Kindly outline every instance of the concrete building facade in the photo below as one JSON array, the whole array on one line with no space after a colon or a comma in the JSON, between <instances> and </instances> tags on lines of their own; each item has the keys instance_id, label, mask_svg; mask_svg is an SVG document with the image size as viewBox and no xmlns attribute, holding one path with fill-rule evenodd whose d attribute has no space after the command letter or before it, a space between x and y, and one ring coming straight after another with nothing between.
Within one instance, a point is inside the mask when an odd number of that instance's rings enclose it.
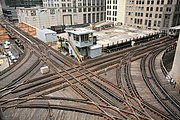
<instances>
[{"instance_id":1,"label":"concrete building facade","mask_svg":"<svg viewBox=\"0 0 180 120\"><path fill-rule=\"evenodd\" d=\"M55 26L61 24L62 24L61 18L61 14L58 9L54 8L44 8L36 7L33 7L29 8L17 8L18 21L20 22L24 22L29 24L35 27L42 29L46 28L50 28L51 26Z\"/></svg>"},{"instance_id":2,"label":"concrete building facade","mask_svg":"<svg viewBox=\"0 0 180 120\"><path fill-rule=\"evenodd\" d=\"M43 0L43 6L46 7L54 7L59 8L62 15L61 16L63 21L63 25L71 25L80 24L93 23L105 20L106 12L106 4L105 0L47 0Z\"/></svg>"},{"instance_id":3,"label":"concrete building facade","mask_svg":"<svg viewBox=\"0 0 180 120\"><path fill-rule=\"evenodd\" d=\"M42 5L42 0L0 0L1 3L4 16L5 18L6 16L9 20L14 21L18 21L18 19L16 9L18 7L23 7L21 6L25 7L40 6Z\"/></svg>"},{"instance_id":4,"label":"concrete building facade","mask_svg":"<svg viewBox=\"0 0 180 120\"><path fill-rule=\"evenodd\" d=\"M48 28L52 26L64 25L67 26L80 24L84 24L93 23L105 20L106 13L106 9L105 0L43 0L43 8L18 8L18 16L19 22L25 22L39 28Z\"/></svg>"},{"instance_id":5,"label":"concrete building facade","mask_svg":"<svg viewBox=\"0 0 180 120\"><path fill-rule=\"evenodd\" d=\"M107 17L106 20L110 20L115 22L121 22L121 23L126 25L135 27L139 28L148 29L161 30L165 30L172 26L175 26L180 24L180 0L107 0ZM118 11L117 14L114 14L114 10L113 10L115 6L121 10L116 10ZM110 13L108 5L109 6L111 6L111 13ZM125 6L125 8L123 7L121 6Z\"/></svg>"}]
</instances>

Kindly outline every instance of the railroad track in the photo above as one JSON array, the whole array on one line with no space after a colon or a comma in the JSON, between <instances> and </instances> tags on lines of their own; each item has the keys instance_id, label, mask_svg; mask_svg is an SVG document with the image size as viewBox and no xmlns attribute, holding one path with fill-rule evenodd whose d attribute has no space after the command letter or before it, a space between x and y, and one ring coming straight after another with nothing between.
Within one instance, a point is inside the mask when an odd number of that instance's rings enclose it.
<instances>
[{"instance_id":1,"label":"railroad track","mask_svg":"<svg viewBox=\"0 0 180 120\"><path fill-rule=\"evenodd\" d=\"M157 87L153 83L155 82L149 82L153 80L154 80L153 75L151 79L150 75L149 77L146 72L147 72L147 69L145 67L145 62L148 56L149 55L145 56L142 60L141 65L141 70L143 77L145 81L145 82L152 93L159 102L170 114L173 118L174 119L179 119L179 114L178 116L177 112L175 112L174 108L172 109L169 105L174 101L169 100L171 101L170 103L168 99L166 99L166 95L165 97L162 93L159 93L162 91L161 88ZM153 62L152 64L153 61L152 60L158 55L160 51L152 55L153 56L149 58L149 70L152 76L152 73L154 70L152 66ZM158 89L160 89L160 92L159 91ZM165 93L168 94L170 93ZM175 110L178 111L180 110Z\"/></svg>"},{"instance_id":2,"label":"railroad track","mask_svg":"<svg viewBox=\"0 0 180 120\"><path fill-rule=\"evenodd\" d=\"M154 57L153 55L150 60L150 65L149 63L150 67L149 66L151 74L152 75L155 82L157 86L161 89L163 94L165 94L165 95L172 103L180 112L180 101L176 99L173 95L171 95L168 91L162 84L160 80L159 76L156 71L155 66L155 60L159 53L155 54L154 53Z\"/></svg>"},{"instance_id":3,"label":"railroad track","mask_svg":"<svg viewBox=\"0 0 180 120\"><path fill-rule=\"evenodd\" d=\"M141 45L137 46L128 48L121 51L117 51L104 56L95 58L82 63L80 64L83 66L87 69L90 69L91 71L102 72L103 69L109 67L117 67L117 62L118 64L120 60L123 59L124 56L130 51L131 51L135 52L134 56L138 56L142 55L147 52L153 50L151 49L159 48L157 47L161 45L165 44L163 45L169 44L173 41L177 40L172 38L170 42L168 37L164 37L162 38L145 43L142 47ZM139 59L139 57L135 58L137 59L131 59L134 60ZM138 51L140 52L137 52Z\"/></svg>"},{"instance_id":4,"label":"railroad track","mask_svg":"<svg viewBox=\"0 0 180 120\"><path fill-rule=\"evenodd\" d=\"M128 53L128 54L123 57L119 63L118 67L116 69L116 74L117 86L119 87L128 93L128 90L130 94L135 97L139 99L142 103L141 103L145 110L146 108L147 112L149 110L151 111L148 113L156 114L154 115L161 116L160 119L165 119L170 120L171 118L165 113L155 107L151 105L145 101L143 99L139 94L138 91L137 91L135 86L131 77L130 69L131 65L130 62L131 64L130 60L133 58L133 54ZM124 79L120 76L123 75L124 75ZM124 74L121 73L124 71ZM125 69L123 70L120 69ZM126 86L125 84L126 82ZM126 88L127 86L127 90ZM122 64L123 63L125 64Z\"/></svg>"},{"instance_id":5,"label":"railroad track","mask_svg":"<svg viewBox=\"0 0 180 120\"><path fill-rule=\"evenodd\" d=\"M150 51L156 45L160 43L168 44L168 43L166 38L163 38L159 41L153 41L154 44L147 47L137 46L133 48L126 49L123 51L114 53L109 55L110 58L106 60L102 60L104 57L95 59L94 63L87 66L88 62L80 65L73 60L68 58L49 47L44 43L38 39L33 38L33 37L28 35L24 32L13 26L7 22L2 23L8 28L10 32L15 33L17 38L23 41L34 55L38 56L43 63L49 66L53 73L46 76L42 76L41 79L28 79L18 85L19 84L14 83L14 87L9 87L10 91L3 95L4 97L0 103L4 109L8 110L15 107L20 108L36 108L48 109L51 114L51 109L67 110L81 112L95 115L95 111L90 111L86 108L82 109L82 108L67 106L62 106L54 104L52 99L44 98L41 96L52 95L54 92L66 89L70 90L75 92L75 96L81 98L81 101L87 101L98 110L98 116L102 117L105 119L113 119L111 120L120 119L152 119L150 115L144 110L144 103L125 92L124 90L113 84L101 77L92 72L103 68L107 66L107 65L101 63L111 61L108 65L118 64L117 63L127 52L131 50L138 49L135 55L139 57L133 59L137 59L142 56L140 55L144 52ZM30 103L32 97L41 97L49 104L35 103ZM10 94L19 97L14 97L15 101L11 100L5 101L8 94ZM128 74L129 66L125 67L126 74ZM126 81L132 84L129 76ZM129 87L134 91L133 84ZM93 67L99 64L103 64L101 66ZM150 107L146 104L151 110L155 108ZM16 100L19 100L18 104L16 104ZM91 68L92 71L88 70ZM10 86L13 84L8 84ZM34 69L32 66L32 70ZM147 43L150 44L151 42ZM141 50L146 49L143 51ZM45 100L48 99L48 101Z\"/></svg>"},{"instance_id":6,"label":"railroad track","mask_svg":"<svg viewBox=\"0 0 180 120\"><path fill-rule=\"evenodd\" d=\"M34 52L40 56L41 56L42 60L46 62L51 68L52 69L57 72L58 75L62 78L78 93L82 96L87 98L93 102L94 104L95 105L105 113L109 118L114 119L111 115L107 114L98 104L95 104L93 99L91 98L81 90L82 88L78 86L71 82L73 81L70 80L66 78L68 77L63 76L62 73L59 73L62 71L69 75L70 78L74 78L72 79L79 83L79 85L80 85L85 88L86 86L87 88L87 84L85 87L76 77L73 76L68 72L67 71L64 67L65 66L61 66L58 64L56 63L55 65L55 61L48 56L46 56L47 54L43 51L44 49L49 52L50 51L46 46L42 47L39 43L41 43L42 42L37 43L37 40L36 43L37 44L39 45L38 46L33 44L34 45L30 45L30 49ZM45 88L45 89L52 86L48 85L46 86L44 85L39 87L29 91L29 92L22 95L19 97L24 97L28 95L28 97L31 93L38 92ZM69 66L73 66L71 65L73 64L66 62L67 60L63 58L65 57L59 56L58 57L60 57L61 62L69 67ZM34 43L35 41L29 41L30 39L29 37L27 38L28 42L30 42ZM93 94L96 94L97 97L97 90L95 93L93 88ZM22 37L25 38L24 35L21 34ZM92 92L92 88L91 89L87 89ZM20 31L14 30L17 33ZM8 26L11 27L13 30L13 26ZM50 84L53 86L55 85ZM12 91L9 92L13 93ZM57 84L57 83L58 82L54 83ZM41 53L38 52L40 51ZM57 58L57 56L55 57ZM60 67L57 67L58 66Z\"/></svg>"}]
</instances>

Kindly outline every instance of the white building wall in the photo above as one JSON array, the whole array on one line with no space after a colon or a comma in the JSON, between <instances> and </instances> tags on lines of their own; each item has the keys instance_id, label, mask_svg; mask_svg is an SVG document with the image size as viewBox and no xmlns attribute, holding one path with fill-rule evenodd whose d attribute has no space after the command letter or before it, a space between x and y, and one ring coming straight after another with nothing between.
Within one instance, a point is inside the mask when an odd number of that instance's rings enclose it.
<instances>
[{"instance_id":1,"label":"white building wall","mask_svg":"<svg viewBox=\"0 0 180 120\"><path fill-rule=\"evenodd\" d=\"M59 15L61 15L60 11L56 8L17 8L18 18L19 22L25 22L32 25L33 26L37 27L38 28L50 28L51 26L55 26L63 24L62 23L62 17ZM31 14L34 13L33 15Z\"/></svg>"},{"instance_id":2,"label":"white building wall","mask_svg":"<svg viewBox=\"0 0 180 120\"><path fill-rule=\"evenodd\" d=\"M110 0L106 0L106 21L111 21L115 23L116 26L117 22L119 24L125 24L125 16L126 4L126 0L112 0L114 1Z\"/></svg>"},{"instance_id":3,"label":"white building wall","mask_svg":"<svg viewBox=\"0 0 180 120\"><path fill-rule=\"evenodd\" d=\"M36 31L37 31L36 37L41 40L45 42L45 43L49 43L52 42L57 41L57 36L56 32L53 31L48 29L38 29L37 27Z\"/></svg>"},{"instance_id":4,"label":"white building wall","mask_svg":"<svg viewBox=\"0 0 180 120\"><path fill-rule=\"evenodd\" d=\"M117 6L117 12L118 10L117 15L117 22L119 22L123 24L125 24L125 17L126 11L125 13L126 9L126 0L118 0L117 3L118 1Z\"/></svg>"},{"instance_id":5,"label":"white building wall","mask_svg":"<svg viewBox=\"0 0 180 120\"><path fill-rule=\"evenodd\" d=\"M62 14L61 9L55 8L30 8L32 9L26 8L17 8L18 18L19 22L25 22L34 26L38 28L50 28L52 26L64 25L68 25L83 24L83 14L79 13L74 14L72 13L63 13ZM32 15L32 11L36 12L35 13L35 15ZM54 12L52 15L52 10L54 10Z\"/></svg>"}]
</instances>

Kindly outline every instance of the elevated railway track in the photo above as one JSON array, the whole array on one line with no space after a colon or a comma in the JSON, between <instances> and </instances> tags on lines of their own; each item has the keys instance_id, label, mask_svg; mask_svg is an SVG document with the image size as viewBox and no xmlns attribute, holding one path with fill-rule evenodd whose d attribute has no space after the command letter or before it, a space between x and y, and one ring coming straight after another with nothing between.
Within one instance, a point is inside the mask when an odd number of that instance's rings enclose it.
<instances>
[{"instance_id":1,"label":"elevated railway track","mask_svg":"<svg viewBox=\"0 0 180 120\"><path fill-rule=\"evenodd\" d=\"M169 44L173 43L174 40L170 41L168 37L164 37L157 40L151 41L143 46L137 46L120 51L85 62L80 65L79 63L57 52L38 39L34 38L5 20L0 22L13 36L22 41L25 47L24 50L24 58L11 68L15 68L8 73L2 73L2 77L0 77L0 82L6 79L10 80L1 86L0 93L0 104L5 115L7 115L10 119L14 119L20 115L23 109L25 110L24 114L28 116L32 109L39 112L33 112L33 116L37 116L37 114L44 115L39 111L46 109L45 115L47 118L51 118L64 119L68 117L58 117L59 111L68 111L75 112L74 118L78 118L78 113L83 113L82 117L78 119L83 119L85 115L90 116L88 120L99 119L97 120L105 119L109 120L132 119L137 120L141 119L146 120L150 120L158 116L162 119L171 119L171 117L147 103L141 97L133 84L130 73L130 67L129 63L143 57L147 53L153 49ZM101 70L112 65L120 66L117 70L117 76L118 85L114 84L94 73L93 71ZM51 71L48 75L42 75L38 74L38 69L44 65L48 65ZM123 86L120 71L124 65L126 83L130 87L127 89ZM24 67L31 58L31 56L34 56L38 59L31 63L31 67ZM9 77L12 74L19 74L17 70L21 68L25 70L17 78ZM15 112L14 116L8 116L8 112L12 111ZM33 77L37 74L40 77ZM71 116L70 113L64 116ZM36 73L32 73L32 71L36 71ZM35 118L31 116L32 119Z\"/></svg>"}]
</instances>

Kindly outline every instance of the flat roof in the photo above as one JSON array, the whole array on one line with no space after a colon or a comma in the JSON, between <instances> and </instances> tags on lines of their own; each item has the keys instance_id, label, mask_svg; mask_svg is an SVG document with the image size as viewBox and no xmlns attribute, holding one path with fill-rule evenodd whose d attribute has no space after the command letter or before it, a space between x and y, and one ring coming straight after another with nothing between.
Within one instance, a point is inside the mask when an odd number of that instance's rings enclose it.
<instances>
[{"instance_id":1,"label":"flat roof","mask_svg":"<svg viewBox=\"0 0 180 120\"><path fill-rule=\"evenodd\" d=\"M94 32L94 30L90 30L85 28L74 28L76 29L68 30L67 31L68 33L72 33L78 35L82 35L92 33Z\"/></svg>"},{"instance_id":2,"label":"flat roof","mask_svg":"<svg viewBox=\"0 0 180 120\"><path fill-rule=\"evenodd\" d=\"M48 33L46 34L50 33L48 34L57 33L55 31L48 29L37 29L39 30L43 32L44 33Z\"/></svg>"},{"instance_id":3,"label":"flat roof","mask_svg":"<svg viewBox=\"0 0 180 120\"><path fill-rule=\"evenodd\" d=\"M89 47L91 48L89 49L95 49L102 48L102 46L97 44Z\"/></svg>"},{"instance_id":4,"label":"flat roof","mask_svg":"<svg viewBox=\"0 0 180 120\"><path fill-rule=\"evenodd\" d=\"M57 36L65 39L68 39L68 33L59 33L61 34L57 34Z\"/></svg>"},{"instance_id":5,"label":"flat roof","mask_svg":"<svg viewBox=\"0 0 180 120\"><path fill-rule=\"evenodd\" d=\"M114 22L105 22L101 23L95 26L96 27L100 27L108 25L114 25Z\"/></svg>"}]
</instances>

